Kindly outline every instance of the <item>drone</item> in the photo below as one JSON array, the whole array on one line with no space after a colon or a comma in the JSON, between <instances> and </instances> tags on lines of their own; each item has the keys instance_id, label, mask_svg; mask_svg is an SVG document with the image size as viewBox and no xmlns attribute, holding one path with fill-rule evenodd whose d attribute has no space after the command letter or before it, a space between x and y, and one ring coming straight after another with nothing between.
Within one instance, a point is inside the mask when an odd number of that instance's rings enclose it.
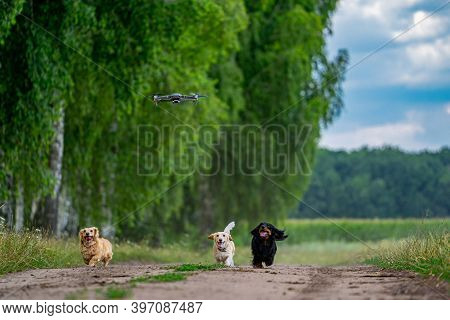
<instances>
[{"instance_id":1,"label":"drone","mask_svg":"<svg viewBox=\"0 0 450 320\"><path fill-rule=\"evenodd\" d=\"M156 105L160 102L172 102L172 104L178 104L182 102L189 101L191 101L195 103L198 102L199 98L203 98L208 96L193 93L190 95L185 95L178 93L172 93L174 94L164 95L159 95L157 94L153 95L153 100Z\"/></svg>"}]
</instances>

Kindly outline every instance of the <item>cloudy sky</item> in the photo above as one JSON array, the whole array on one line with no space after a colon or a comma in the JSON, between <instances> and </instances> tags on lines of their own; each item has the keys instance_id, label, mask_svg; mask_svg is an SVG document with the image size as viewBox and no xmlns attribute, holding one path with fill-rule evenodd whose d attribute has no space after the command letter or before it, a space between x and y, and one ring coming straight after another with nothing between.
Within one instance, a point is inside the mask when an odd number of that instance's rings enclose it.
<instances>
[{"instance_id":1,"label":"cloudy sky","mask_svg":"<svg viewBox=\"0 0 450 320\"><path fill-rule=\"evenodd\" d=\"M342 0L333 19L333 35L329 40L329 54L334 55L339 48L347 48L350 54L350 67L384 43L423 19L437 8L447 5L386 47L348 72L344 86L345 109L340 117L323 134L320 145L334 149L354 149L365 145L374 147L388 144L398 146L404 150L415 151L426 149L435 150L445 145L450 146L450 4L448 0Z\"/></svg>"}]
</instances>

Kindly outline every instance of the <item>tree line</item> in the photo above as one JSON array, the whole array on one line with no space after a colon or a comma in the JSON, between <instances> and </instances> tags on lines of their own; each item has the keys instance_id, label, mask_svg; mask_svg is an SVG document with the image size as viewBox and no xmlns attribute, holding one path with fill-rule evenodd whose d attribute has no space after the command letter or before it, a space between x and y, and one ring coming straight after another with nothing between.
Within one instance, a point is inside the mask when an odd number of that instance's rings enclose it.
<instances>
[{"instance_id":1,"label":"tree line","mask_svg":"<svg viewBox=\"0 0 450 320\"><path fill-rule=\"evenodd\" d=\"M255 123L269 129L271 124L311 126L311 134L300 143L289 136L287 142L295 148L303 147L304 161L313 161L321 126L331 123L342 107L341 88L348 57L344 49L331 60L326 52L325 39L331 32L331 16L336 8L336 1L293 0L283 1L222 0L56 1L0 0L0 196L1 214L12 228L42 227L56 234L75 234L80 226L97 225L110 234L119 237L157 243L176 238L185 233L221 227L231 219L254 222L262 218L281 219L296 205L296 200L259 175L228 174L213 170L223 161L245 161L229 156L224 145L231 132L220 125ZM195 129L208 123L223 133L214 142L217 148L207 169L217 173L213 175L181 174L175 159L192 151L190 141L203 142L194 129L177 136L172 129L181 123ZM167 161L163 161L164 174L139 175L138 131L141 125L151 125L156 128L169 127L169 131L158 144L145 144L156 154L175 141L177 148L167 148ZM151 94L170 92L200 92L209 96L197 106L152 105ZM301 196L307 186L308 176L277 175L275 182ZM274 144L274 153L286 153L286 147ZM259 152L249 148L244 159ZM191 164L194 168L204 165L195 161Z\"/></svg>"},{"instance_id":2,"label":"tree line","mask_svg":"<svg viewBox=\"0 0 450 320\"><path fill-rule=\"evenodd\" d=\"M317 155L317 161L310 185L303 198L304 202L330 217L370 218L437 217L450 217L450 149L446 146L437 151L405 152L395 147L386 147L376 149L363 148L356 151L336 151L321 149ZM298 209L291 212L290 217L318 217L316 213L304 204L300 204Z\"/></svg>"}]
</instances>

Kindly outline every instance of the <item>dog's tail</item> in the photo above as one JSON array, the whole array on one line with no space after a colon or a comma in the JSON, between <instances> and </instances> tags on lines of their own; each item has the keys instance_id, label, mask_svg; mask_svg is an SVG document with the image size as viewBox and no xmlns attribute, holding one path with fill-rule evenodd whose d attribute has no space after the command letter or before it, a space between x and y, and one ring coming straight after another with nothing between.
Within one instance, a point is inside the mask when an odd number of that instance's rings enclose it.
<instances>
[{"instance_id":1,"label":"dog's tail","mask_svg":"<svg viewBox=\"0 0 450 320\"><path fill-rule=\"evenodd\" d=\"M230 234L232 229L235 227L235 222L233 221L229 223L224 230L224 232Z\"/></svg>"}]
</instances>

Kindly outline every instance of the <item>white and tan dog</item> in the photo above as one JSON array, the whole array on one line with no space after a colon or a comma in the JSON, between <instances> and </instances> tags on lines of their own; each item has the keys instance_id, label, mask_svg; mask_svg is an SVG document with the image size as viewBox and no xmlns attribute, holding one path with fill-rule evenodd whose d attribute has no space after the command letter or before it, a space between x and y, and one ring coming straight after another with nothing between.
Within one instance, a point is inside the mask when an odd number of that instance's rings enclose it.
<instances>
[{"instance_id":1,"label":"white and tan dog","mask_svg":"<svg viewBox=\"0 0 450 320\"><path fill-rule=\"evenodd\" d=\"M234 263L233 259L235 252L235 246L232 237L230 233L235 226L235 222L230 222L224 230L223 232L217 232L209 235L208 239L214 240L213 253L216 262L220 262L225 264L225 265L230 267L234 267Z\"/></svg>"},{"instance_id":2,"label":"white and tan dog","mask_svg":"<svg viewBox=\"0 0 450 320\"><path fill-rule=\"evenodd\" d=\"M111 242L106 239L100 238L98 228L92 227L83 229L79 232L80 240L80 248L82 256L86 265L94 267L97 263L101 261L106 268L113 255Z\"/></svg>"}]
</instances>

